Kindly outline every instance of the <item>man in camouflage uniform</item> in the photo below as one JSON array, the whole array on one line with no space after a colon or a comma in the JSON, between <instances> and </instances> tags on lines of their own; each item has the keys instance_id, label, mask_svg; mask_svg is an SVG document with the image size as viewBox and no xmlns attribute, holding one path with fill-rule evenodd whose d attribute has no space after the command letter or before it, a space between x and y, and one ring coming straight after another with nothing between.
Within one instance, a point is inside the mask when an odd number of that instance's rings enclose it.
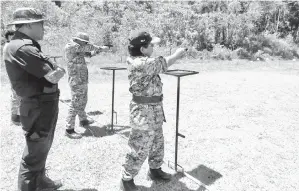
<instances>
[{"instance_id":1,"label":"man in camouflage uniform","mask_svg":"<svg viewBox=\"0 0 299 191\"><path fill-rule=\"evenodd\" d=\"M171 180L171 175L162 171L161 166L163 162L164 154L164 140L162 126L165 120L162 102L163 98L162 89L162 83L159 74L165 72L170 65L171 65L184 54L185 49L180 48L172 55L165 58L161 56L154 58L150 58L153 51L154 44L159 43L160 39L156 37L152 38L147 32L136 32L133 36L128 47L130 56L127 60L128 68L128 77L130 81L130 86L129 90L134 97L130 103L130 120L131 130L128 143L131 150L126 156L125 162L123 165L123 171L122 175L121 188L126 191L137 190L136 186L133 179L137 174L146 158L148 157L149 168L148 176L154 180Z\"/></svg>"},{"instance_id":2,"label":"man in camouflage uniform","mask_svg":"<svg viewBox=\"0 0 299 191\"><path fill-rule=\"evenodd\" d=\"M93 123L93 120L89 120L86 115L85 108L87 103L88 93L88 70L87 65L85 61L85 56L92 56L90 53L91 52L95 53L92 55L95 55L101 51L105 51L109 48L105 46L100 47L89 43L89 36L85 33L80 32L74 37L73 37L72 41L66 45L65 50L65 54L67 62L68 81L71 89L71 96L72 96L67 119L66 132L66 136L74 139L78 139L83 136L74 130L76 116L78 115L80 123L80 126L85 126Z\"/></svg>"},{"instance_id":3,"label":"man in camouflage uniform","mask_svg":"<svg viewBox=\"0 0 299 191\"><path fill-rule=\"evenodd\" d=\"M11 89L12 92L11 97L11 122L16 125L21 125L20 120L19 105L20 107L20 98L13 89L12 87ZM15 31L13 30L7 30L5 33L6 44L5 45L3 49L3 52L6 49L7 45L10 41L13 36Z\"/></svg>"}]
</instances>

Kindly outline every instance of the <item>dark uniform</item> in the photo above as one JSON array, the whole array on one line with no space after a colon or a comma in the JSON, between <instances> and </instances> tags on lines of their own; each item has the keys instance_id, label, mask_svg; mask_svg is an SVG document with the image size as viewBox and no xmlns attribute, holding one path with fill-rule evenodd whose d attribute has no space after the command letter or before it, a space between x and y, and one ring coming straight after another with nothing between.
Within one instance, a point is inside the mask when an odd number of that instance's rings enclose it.
<instances>
[{"instance_id":1,"label":"dark uniform","mask_svg":"<svg viewBox=\"0 0 299 191\"><path fill-rule=\"evenodd\" d=\"M17 95L21 97L20 112L20 118L23 129L25 133L26 145L23 154L19 171L18 186L20 191L35 191L39 185L49 180L45 175L45 166L47 157L53 141L55 128L58 115L59 89L57 84L53 84L47 81L44 77L45 75L54 69L54 67L48 59L42 54L40 45L25 34L17 31L11 41L7 46L4 52L4 59L7 71L12 87Z\"/></svg>"}]
</instances>

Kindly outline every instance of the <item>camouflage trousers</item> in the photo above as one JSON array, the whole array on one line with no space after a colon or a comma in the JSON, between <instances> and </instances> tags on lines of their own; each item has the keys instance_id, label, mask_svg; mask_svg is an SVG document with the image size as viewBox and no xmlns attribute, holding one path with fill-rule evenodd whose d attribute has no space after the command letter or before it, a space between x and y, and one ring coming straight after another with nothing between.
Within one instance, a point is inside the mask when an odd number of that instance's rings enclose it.
<instances>
[{"instance_id":1,"label":"camouflage trousers","mask_svg":"<svg viewBox=\"0 0 299 191\"><path fill-rule=\"evenodd\" d=\"M67 118L66 121L67 125L66 126L67 129L74 129L75 125L76 116L78 115L80 121L87 119L87 114L86 116L85 108L87 104L88 96L88 84L83 84L85 85L79 85L71 86L71 96L72 96Z\"/></svg>"},{"instance_id":2,"label":"camouflage trousers","mask_svg":"<svg viewBox=\"0 0 299 191\"><path fill-rule=\"evenodd\" d=\"M151 105L137 104L132 101L130 105L130 110L131 114L130 118L130 124L132 128L130 134L128 143L130 150L126 155L125 161L123 165L122 180L129 180L135 177L138 173L142 165L148 156L148 164L151 169L156 169L160 168L163 163L164 153L164 140L163 131L162 127L164 118L162 105Z\"/></svg>"},{"instance_id":3,"label":"camouflage trousers","mask_svg":"<svg viewBox=\"0 0 299 191\"><path fill-rule=\"evenodd\" d=\"M11 98L11 114L18 115L20 115L20 111L19 110L21 98L19 97L13 89L11 89L12 93Z\"/></svg>"}]
</instances>

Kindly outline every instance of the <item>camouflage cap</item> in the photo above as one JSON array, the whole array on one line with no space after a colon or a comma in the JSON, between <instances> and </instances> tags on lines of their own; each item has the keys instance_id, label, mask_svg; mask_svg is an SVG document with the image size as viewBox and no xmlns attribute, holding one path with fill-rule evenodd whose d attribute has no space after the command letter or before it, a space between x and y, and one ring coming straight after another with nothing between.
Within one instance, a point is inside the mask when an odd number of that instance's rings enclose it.
<instances>
[{"instance_id":1,"label":"camouflage cap","mask_svg":"<svg viewBox=\"0 0 299 191\"><path fill-rule=\"evenodd\" d=\"M79 32L76 34L77 35L72 38L75 39L85 42L89 42L89 35L87 33Z\"/></svg>"},{"instance_id":2,"label":"camouflage cap","mask_svg":"<svg viewBox=\"0 0 299 191\"><path fill-rule=\"evenodd\" d=\"M13 22L8 24L9 25L22 24L29 23L40 22L44 20L42 12L34 8L22 7L24 8L18 8L18 9L14 11L13 16Z\"/></svg>"},{"instance_id":3,"label":"camouflage cap","mask_svg":"<svg viewBox=\"0 0 299 191\"><path fill-rule=\"evenodd\" d=\"M152 43L152 44L156 44L160 43L161 39L157 37L151 37L151 36L148 32L142 31L140 32L135 32L131 37L129 40L130 40L130 45L136 46L140 46L145 45Z\"/></svg>"}]
</instances>

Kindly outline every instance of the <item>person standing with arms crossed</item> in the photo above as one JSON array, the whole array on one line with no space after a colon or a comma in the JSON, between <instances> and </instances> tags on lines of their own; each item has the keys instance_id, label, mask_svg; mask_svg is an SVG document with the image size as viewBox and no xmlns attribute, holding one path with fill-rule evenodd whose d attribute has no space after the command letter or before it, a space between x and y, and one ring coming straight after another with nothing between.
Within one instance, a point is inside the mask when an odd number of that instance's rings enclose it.
<instances>
[{"instance_id":1,"label":"person standing with arms crossed","mask_svg":"<svg viewBox=\"0 0 299 191\"><path fill-rule=\"evenodd\" d=\"M106 46L99 47L90 43L88 34L82 32L78 32L76 36L72 38L71 42L68 43L65 48L65 55L67 62L67 67L68 79L69 85L71 89L71 102L68 113L68 116L66 120L66 136L72 139L79 139L83 136L75 131L75 121L77 114L79 118L80 126L85 127L95 122L89 118L88 120L85 110L87 104L88 96L88 70L87 65L85 61L85 56L89 55L89 57L93 56L97 54L102 51L106 51L110 48ZM95 54L91 54L92 51Z\"/></svg>"},{"instance_id":2,"label":"person standing with arms crossed","mask_svg":"<svg viewBox=\"0 0 299 191\"><path fill-rule=\"evenodd\" d=\"M14 36L4 51L4 60L11 85L16 94L21 97L20 112L20 120L25 133L26 145L23 154L20 166L18 180L18 191L33 191L47 189L53 190L62 186L61 182L51 180L47 175L45 166L47 157L53 141L58 115L59 92L58 85L58 81L65 75L65 70L57 66L47 57L41 52L41 47L37 41L42 40L44 35L44 19L42 14L38 9L23 7L25 8L18 8L13 14L13 22L8 25L15 25L16 31Z\"/></svg>"}]
</instances>

